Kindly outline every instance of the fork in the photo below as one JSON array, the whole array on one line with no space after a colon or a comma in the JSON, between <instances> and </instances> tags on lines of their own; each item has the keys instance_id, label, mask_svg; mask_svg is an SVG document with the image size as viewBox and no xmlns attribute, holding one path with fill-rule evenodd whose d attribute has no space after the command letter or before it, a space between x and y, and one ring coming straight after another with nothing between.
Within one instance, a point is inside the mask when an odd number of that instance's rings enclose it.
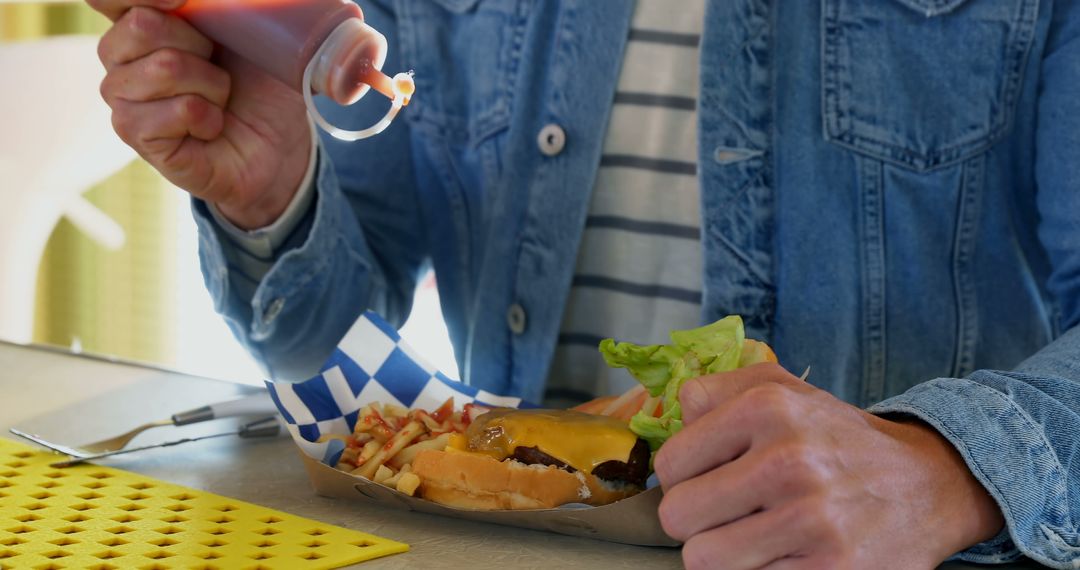
<instances>
[{"instance_id":1,"label":"fork","mask_svg":"<svg viewBox=\"0 0 1080 570\"><path fill-rule=\"evenodd\" d=\"M277 414L277 409L268 392L264 391L254 395L209 405L175 414L168 419L146 423L118 436L90 443L74 448L50 442L34 434L30 434L14 428L10 429L11 433L58 452L78 458L121 450L142 432L153 428L165 426L182 426L220 418L252 415Z\"/></svg>"},{"instance_id":2,"label":"fork","mask_svg":"<svg viewBox=\"0 0 1080 570\"><path fill-rule=\"evenodd\" d=\"M118 436L79 446L78 450L83 452L87 455L91 455L123 449L129 443L138 435L145 431L153 428L171 425L177 425L170 419L165 419L146 423Z\"/></svg>"},{"instance_id":3,"label":"fork","mask_svg":"<svg viewBox=\"0 0 1080 570\"><path fill-rule=\"evenodd\" d=\"M118 436L80 446L80 449L90 454L98 454L122 449L133 439L142 432L152 428L171 425L180 426L226 417L266 414L277 414L277 409L267 391L262 391L254 395L228 401L212 404L172 415L170 419L146 423L130 431Z\"/></svg>"},{"instance_id":4,"label":"fork","mask_svg":"<svg viewBox=\"0 0 1080 570\"><path fill-rule=\"evenodd\" d=\"M227 436L236 435L244 439L275 436L279 434L281 425L276 414L241 426L239 430L187 438L149 445L75 457L50 464L51 467L60 468L80 464L87 461L111 457L117 455L175 446L186 443Z\"/></svg>"}]
</instances>

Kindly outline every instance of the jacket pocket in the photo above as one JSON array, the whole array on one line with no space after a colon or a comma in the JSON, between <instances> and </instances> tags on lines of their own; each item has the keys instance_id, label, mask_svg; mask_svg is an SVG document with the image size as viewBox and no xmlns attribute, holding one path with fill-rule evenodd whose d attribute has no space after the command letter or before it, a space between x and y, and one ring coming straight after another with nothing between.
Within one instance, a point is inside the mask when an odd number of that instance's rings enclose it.
<instances>
[{"instance_id":1,"label":"jacket pocket","mask_svg":"<svg viewBox=\"0 0 1080 570\"><path fill-rule=\"evenodd\" d=\"M405 60L414 68L417 87L411 118L424 126L435 128L449 139L474 145L506 128L510 122L512 98L527 19L532 3L526 0L396 0L398 23Z\"/></svg>"},{"instance_id":2,"label":"jacket pocket","mask_svg":"<svg viewBox=\"0 0 1080 570\"><path fill-rule=\"evenodd\" d=\"M986 150L1009 131L1033 35L1040 0L822 0L823 14L823 118L825 139L853 150L918 171L925 171L956 163Z\"/></svg>"}]
</instances>

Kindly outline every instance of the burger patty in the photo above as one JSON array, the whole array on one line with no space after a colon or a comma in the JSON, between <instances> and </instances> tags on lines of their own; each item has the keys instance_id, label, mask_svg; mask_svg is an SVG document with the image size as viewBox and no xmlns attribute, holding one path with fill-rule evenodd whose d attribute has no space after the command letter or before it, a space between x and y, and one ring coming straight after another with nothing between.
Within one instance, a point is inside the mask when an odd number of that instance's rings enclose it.
<instances>
[{"instance_id":1,"label":"burger patty","mask_svg":"<svg viewBox=\"0 0 1080 570\"><path fill-rule=\"evenodd\" d=\"M630 454L627 462L612 460L599 464L593 469L592 474L601 480L629 484L644 488L648 475L650 452L648 445L644 440L638 439ZM535 447L517 447L509 458L527 464L538 464L558 467L573 473L576 469Z\"/></svg>"},{"instance_id":2,"label":"burger patty","mask_svg":"<svg viewBox=\"0 0 1080 570\"><path fill-rule=\"evenodd\" d=\"M507 458L526 464L538 464L558 467L573 473L576 469L559 460L535 447L517 447L512 455Z\"/></svg>"},{"instance_id":3,"label":"burger patty","mask_svg":"<svg viewBox=\"0 0 1080 570\"><path fill-rule=\"evenodd\" d=\"M602 463L593 469L592 474L602 480L612 482L621 482L641 487L645 486L649 471L650 449L645 440L638 439L630 454L627 462L613 460Z\"/></svg>"}]
</instances>

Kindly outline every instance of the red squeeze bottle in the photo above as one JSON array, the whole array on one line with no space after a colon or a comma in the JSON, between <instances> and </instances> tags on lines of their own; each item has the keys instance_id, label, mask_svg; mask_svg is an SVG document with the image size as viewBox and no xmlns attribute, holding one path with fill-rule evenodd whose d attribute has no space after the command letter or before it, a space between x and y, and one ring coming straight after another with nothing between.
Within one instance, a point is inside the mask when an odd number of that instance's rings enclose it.
<instances>
[{"instance_id":1,"label":"red squeeze bottle","mask_svg":"<svg viewBox=\"0 0 1080 570\"><path fill-rule=\"evenodd\" d=\"M381 132L408 101L415 89L410 74L401 74L391 78L381 71L387 52L387 39L364 21L361 9L350 0L188 0L176 13L208 37L305 95L312 118L331 134L347 140L357 140ZM372 128L359 132L343 131L326 123L311 102L311 91L322 93L342 105L352 105L368 92L370 86L394 101L390 114Z\"/></svg>"}]
</instances>

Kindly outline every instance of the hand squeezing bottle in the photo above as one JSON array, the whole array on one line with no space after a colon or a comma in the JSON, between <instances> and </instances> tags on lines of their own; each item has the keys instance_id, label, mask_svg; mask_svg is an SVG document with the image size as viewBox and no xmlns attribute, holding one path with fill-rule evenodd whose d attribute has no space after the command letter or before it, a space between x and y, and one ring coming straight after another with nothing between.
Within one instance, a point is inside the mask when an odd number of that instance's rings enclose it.
<instances>
[{"instance_id":1,"label":"hand squeezing bottle","mask_svg":"<svg viewBox=\"0 0 1080 570\"><path fill-rule=\"evenodd\" d=\"M176 13L202 33L303 94L309 112L317 124L336 138L348 141L364 139L382 132L409 101L415 89L411 74L401 72L391 79L381 71L387 52L387 39L365 22L360 8L350 0L188 0ZM313 91L323 94L343 105L352 105L373 88L393 101L388 113L375 125L360 131L343 130L331 125L317 110L312 100Z\"/></svg>"}]
</instances>

